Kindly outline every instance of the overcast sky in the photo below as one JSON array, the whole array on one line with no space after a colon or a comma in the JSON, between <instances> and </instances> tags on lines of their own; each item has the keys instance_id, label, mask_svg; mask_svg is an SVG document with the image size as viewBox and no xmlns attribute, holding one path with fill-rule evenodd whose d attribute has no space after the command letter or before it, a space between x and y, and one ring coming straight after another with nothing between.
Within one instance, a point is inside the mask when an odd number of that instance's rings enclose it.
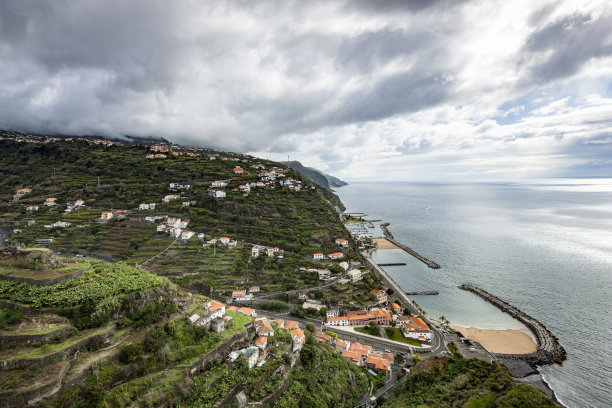
<instances>
[{"instance_id":1,"label":"overcast sky","mask_svg":"<svg viewBox=\"0 0 612 408\"><path fill-rule=\"evenodd\" d=\"M535 177L612 176L612 8L609 1L459 0L248 1L66 0L4 0L0 2L0 128L47 133L160 136L179 143L250 153L278 160L293 158L348 180L491 180Z\"/></svg>"}]
</instances>

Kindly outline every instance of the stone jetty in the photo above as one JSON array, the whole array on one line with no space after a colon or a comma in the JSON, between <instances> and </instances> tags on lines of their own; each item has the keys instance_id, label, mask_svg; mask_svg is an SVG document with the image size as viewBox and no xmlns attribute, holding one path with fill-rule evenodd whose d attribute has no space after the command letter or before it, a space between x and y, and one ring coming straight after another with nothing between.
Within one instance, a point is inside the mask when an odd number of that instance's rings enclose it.
<instances>
[{"instance_id":1,"label":"stone jetty","mask_svg":"<svg viewBox=\"0 0 612 408\"><path fill-rule=\"evenodd\" d=\"M410 296L421 295L439 295L439 292L437 291L418 291L414 292L405 292L406 294Z\"/></svg>"},{"instance_id":2,"label":"stone jetty","mask_svg":"<svg viewBox=\"0 0 612 408\"><path fill-rule=\"evenodd\" d=\"M542 323L511 305L482 289L472 285L463 284L458 288L474 293L503 311L509 314L526 325L535 336L538 344L538 348L536 352L528 354L516 355L497 354L496 356L505 359L518 359L528 362L531 366L556 363L561 364L566 358L566 352L563 347L559 344L558 340Z\"/></svg>"},{"instance_id":3,"label":"stone jetty","mask_svg":"<svg viewBox=\"0 0 612 408\"><path fill-rule=\"evenodd\" d=\"M394 236L388 230L389 223L384 223L380 225L380 226L384 234L386 239L419 260L424 263L430 268L435 269L439 269L440 267L438 264L426 258L407 246L395 240Z\"/></svg>"}]
</instances>

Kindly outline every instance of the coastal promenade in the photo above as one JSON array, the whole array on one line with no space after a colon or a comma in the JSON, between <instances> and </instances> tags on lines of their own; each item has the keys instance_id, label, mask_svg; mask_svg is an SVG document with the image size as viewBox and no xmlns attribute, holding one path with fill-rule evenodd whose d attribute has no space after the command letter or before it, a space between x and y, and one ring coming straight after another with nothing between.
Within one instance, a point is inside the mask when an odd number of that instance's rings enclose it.
<instances>
[{"instance_id":1,"label":"coastal promenade","mask_svg":"<svg viewBox=\"0 0 612 408\"><path fill-rule=\"evenodd\" d=\"M440 267L438 264L426 258L407 246L395 240L394 236L389 232L388 227L389 223L384 223L380 225L380 226L384 234L386 239L395 245L411 255L427 265L430 268L435 269L439 269Z\"/></svg>"},{"instance_id":2,"label":"coastal promenade","mask_svg":"<svg viewBox=\"0 0 612 408\"><path fill-rule=\"evenodd\" d=\"M528 327L537 339L538 346L538 350L533 353L518 355L511 355L497 354L498 357L524 360L533 365L558 363L561 364L566 358L566 352L557 339L542 323L513 306L482 289L472 285L468 285L464 284L459 286L460 289L472 292L510 315L520 321Z\"/></svg>"}]
</instances>

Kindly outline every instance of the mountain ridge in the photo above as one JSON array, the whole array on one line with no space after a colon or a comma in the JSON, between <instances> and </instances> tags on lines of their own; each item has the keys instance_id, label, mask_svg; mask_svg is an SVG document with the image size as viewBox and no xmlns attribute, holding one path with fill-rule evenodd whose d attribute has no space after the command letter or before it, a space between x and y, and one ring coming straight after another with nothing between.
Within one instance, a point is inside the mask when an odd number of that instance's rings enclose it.
<instances>
[{"instance_id":1,"label":"mountain ridge","mask_svg":"<svg viewBox=\"0 0 612 408\"><path fill-rule=\"evenodd\" d=\"M303 165L298 161L284 161L279 163L281 163L300 173L304 177L309 180L326 189L330 190L334 187L343 187L349 184L333 176L327 174L319 170L312 167L307 167Z\"/></svg>"}]
</instances>

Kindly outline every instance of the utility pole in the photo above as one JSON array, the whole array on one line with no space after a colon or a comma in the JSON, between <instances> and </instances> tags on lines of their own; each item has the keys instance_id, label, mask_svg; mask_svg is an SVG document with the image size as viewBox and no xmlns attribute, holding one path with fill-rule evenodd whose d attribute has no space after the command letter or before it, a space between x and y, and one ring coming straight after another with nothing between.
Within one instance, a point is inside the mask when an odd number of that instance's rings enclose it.
<instances>
[{"instance_id":1,"label":"utility pole","mask_svg":"<svg viewBox=\"0 0 612 408\"><path fill-rule=\"evenodd\" d=\"M97 185L99 189L100 186L100 178L98 175L97 180Z\"/></svg>"}]
</instances>

